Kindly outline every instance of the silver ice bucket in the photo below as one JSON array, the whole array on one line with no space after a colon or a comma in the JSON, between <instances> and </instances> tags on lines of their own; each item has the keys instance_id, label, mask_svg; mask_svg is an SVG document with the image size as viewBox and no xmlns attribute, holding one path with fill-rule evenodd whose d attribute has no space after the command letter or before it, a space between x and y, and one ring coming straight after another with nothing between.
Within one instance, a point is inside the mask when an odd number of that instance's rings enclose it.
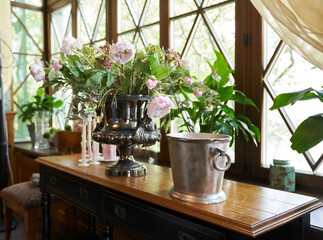
<instances>
[{"instance_id":1,"label":"silver ice bucket","mask_svg":"<svg viewBox=\"0 0 323 240\"><path fill-rule=\"evenodd\" d=\"M226 200L226 196L222 189L224 175L224 171L228 170L231 164L231 160L229 156L225 151L227 150L231 137L226 135L203 133L176 133L172 134L167 134L172 173L174 185L169 191L170 195L181 200L190 202L206 204L218 203Z\"/></svg>"}]
</instances>

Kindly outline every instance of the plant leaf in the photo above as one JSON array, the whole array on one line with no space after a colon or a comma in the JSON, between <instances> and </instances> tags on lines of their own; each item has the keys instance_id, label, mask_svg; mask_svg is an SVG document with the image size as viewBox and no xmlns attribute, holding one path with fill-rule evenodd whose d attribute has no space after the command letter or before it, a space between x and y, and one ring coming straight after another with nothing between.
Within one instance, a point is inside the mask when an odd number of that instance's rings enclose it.
<instances>
[{"instance_id":1,"label":"plant leaf","mask_svg":"<svg viewBox=\"0 0 323 240\"><path fill-rule=\"evenodd\" d=\"M316 90L312 88L308 88L303 90L287 93L279 94L274 100L273 106L269 109L271 110L278 109L282 107L286 106L290 104L292 105L297 101L306 100L310 99L317 98L322 102L323 102L323 90Z\"/></svg>"},{"instance_id":2,"label":"plant leaf","mask_svg":"<svg viewBox=\"0 0 323 240\"><path fill-rule=\"evenodd\" d=\"M173 67L160 67L162 68L158 68L156 73L154 74L157 79L160 80L161 80L169 76L173 69Z\"/></svg>"},{"instance_id":3,"label":"plant leaf","mask_svg":"<svg viewBox=\"0 0 323 240\"><path fill-rule=\"evenodd\" d=\"M309 117L306 119L299 125L290 139L291 143L292 143L291 148L299 153L302 153L308 150L313 147L319 143L323 140L323 113L321 113Z\"/></svg>"},{"instance_id":4,"label":"plant leaf","mask_svg":"<svg viewBox=\"0 0 323 240\"><path fill-rule=\"evenodd\" d=\"M245 94L243 92L236 90L234 90L234 94L232 96L230 100L234 101L240 104L246 105L250 105L254 107L259 111L258 107L255 104L251 99L247 98Z\"/></svg>"}]
</instances>

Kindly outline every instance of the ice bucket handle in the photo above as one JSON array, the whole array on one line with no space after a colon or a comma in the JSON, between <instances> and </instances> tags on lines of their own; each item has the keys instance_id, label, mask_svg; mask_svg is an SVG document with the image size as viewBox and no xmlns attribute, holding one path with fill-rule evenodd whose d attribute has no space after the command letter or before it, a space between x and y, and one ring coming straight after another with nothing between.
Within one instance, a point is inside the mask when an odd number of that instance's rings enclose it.
<instances>
[{"instance_id":1,"label":"ice bucket handle","mask_svg":"<svg viewBox=\"0 0 323 240\"><path fill-rule=\"evenodd\" d=\"M231 165L231 159L229 155L222 150L218 148L214 148L216 149L212 149L211 154L215 154L214 155L211 161L214 168L219 171L225 171L229 169ZM226 156L227 160L226 165L225 167L220 167L218 164L218 160L220 156Z\"/></svg>"}]
</instances>

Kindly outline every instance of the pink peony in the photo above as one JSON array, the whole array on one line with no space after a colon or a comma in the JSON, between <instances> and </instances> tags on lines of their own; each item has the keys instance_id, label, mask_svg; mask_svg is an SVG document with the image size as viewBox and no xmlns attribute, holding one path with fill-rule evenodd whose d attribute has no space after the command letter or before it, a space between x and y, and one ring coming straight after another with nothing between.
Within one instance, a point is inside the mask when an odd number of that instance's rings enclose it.
<instances>
[{"instance_id":1,"label":"pink peony","mask_svg":"<svg viewBox=\"0 0 323 240\"><path fill-rule=\"evenodd\" d=\"M155 76L152 76L148 77L147 83L147 87L148 89L152 89L156 87L157 85L157 78Z\"/></svg>"},{"instance_id":2,"label":"pink peony","mask_svg":"<svg viewBox=\"0 0 323 240\"><path fill-rule=\"evenodd\" d=\"M61 65L59 60L57 60L56 62L55 60L54 66L53 66L55 70L61 71L60 70L62 69L62 65Z\"/></svg>"},{"instance_id":3,"label":"pink peony","mask_svg":"<svg viewBox=\"0 0 323 240\"><path fill-rule=\"evenodd\" d=\"M173 104L170 98L166 96L167 97L155 97L147 106L147 113L148 117L153 118L161 118L168 114L173 106Z\"/></svg>"},{"instance_id":4,"label":"pink peony","mask_svg":"<svg viewBox=\"0 0 323 240\"><path fill-rule=\"evenodd\" d=\"M134 58L134 45L130 43L124 42L126 43L121 43L121 42L119 43L113 44L110 49L110 55L112 60L120 64L124 64Z\"/></svg>"},{"instance_id":5,"label":"pink peony","mask_svg":"<svg viewBox=\"0 0 323 240\"><path fill-rule=\"evenodd\" d=\"M183 81L185 84L190 86L191 85L192 85L193 80L190 78L186 76L185 76Z\"/></svg>"},{"instance_id":6,"label":"pink peony","mask_svg":"<svg viewBox=\"0 0 323 240\"><path fill-rule=\"evenodd\" d=\"M194 88L193 93L197 98L201 97L203 92L202 93L202 89L195 89Z\"/></svg>"},{"instance_id":7,"label":"pink peony","mask_svg":"<svg viewBox=\"0 0 323 240\"><path fill-rule=\"evenodd\" d=\"M71 55L72 53L72 48L76 47L81 49L82 45L79 40L74 38L75 37L65 37L62 43L62 51L66 54L67 54Z\"/></svg>"},{"instance_id":8,"label":"pink peony","mask_svg":"<svg viewBox=\"0 0 323 240\"><path fill-rule=\"evenodd\" d=\"M40 60L41 59L37 58L36 57L37 63L34 63L29 66L29 69L31 74L37 82L40 81L45 81L45 73Z\"/></svg>"}]
</instances>

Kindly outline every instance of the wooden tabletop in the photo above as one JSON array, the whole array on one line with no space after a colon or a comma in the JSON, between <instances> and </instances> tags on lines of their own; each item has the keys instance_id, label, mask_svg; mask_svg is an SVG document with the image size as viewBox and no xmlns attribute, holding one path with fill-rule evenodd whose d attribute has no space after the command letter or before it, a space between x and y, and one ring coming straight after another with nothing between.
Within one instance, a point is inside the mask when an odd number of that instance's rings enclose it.
<instances>
[{"instance_id":1,"label":"wooden tabletop","mask_svg":"<svg viewBox=\"0 0 323 240\"><path fill-rule=\"evenodd\" d=\"M33 157L44 156L59 155L59 152L57 147L51 147L48 149L34 149L32 143L16 143L15 146L15 150L17 151Z\"/></svg>"},{"instance_id":2,"label":"wooden tabletop","mask_svg":"<svg viewBox=\"0 0 323 240\"><path fill-rule=\"evenodd\" d=\"M323 206L323 205L318 199L306 196L238 182L229 180L224 180L223 190L227 196L227 200L221 203L206 205L186 202L172 198L168 192L172 185L172 177L170 168L147 164L147 176L135 178L111 177L105 175L105 168L108 163L103 163L86 167L78 167L78 161L80 154L75 155L43 157L39 157L36 161L40 163L78 177L118 191L129 195L176 211L249 236L255 237L293 220Z\"/></svg>"}]
</instances>

